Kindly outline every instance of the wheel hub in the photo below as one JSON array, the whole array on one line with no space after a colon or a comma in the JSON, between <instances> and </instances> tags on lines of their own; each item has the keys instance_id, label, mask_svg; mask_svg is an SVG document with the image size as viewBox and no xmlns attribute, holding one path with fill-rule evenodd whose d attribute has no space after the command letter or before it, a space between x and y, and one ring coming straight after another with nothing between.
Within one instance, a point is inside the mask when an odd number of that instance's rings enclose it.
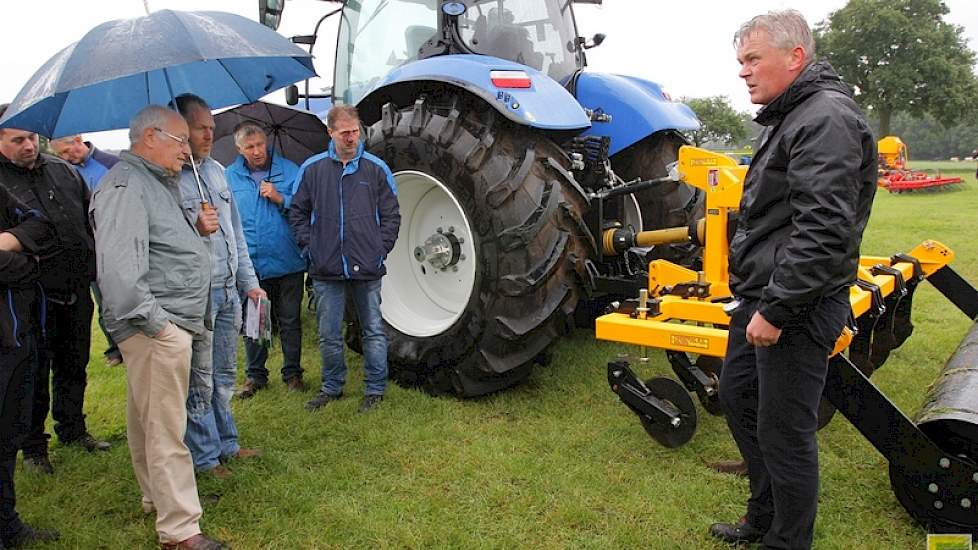
<instances>
[{"instance_id":1,"label":"wheel hub","mask_svg":"<svg viewBox=\"0 0 978 550\"><path fill-rule=\"evenodd\" d=\"M451 268L457 271L457 263L466 258L462 252L463 237L456 236L454 226L450 226L448 232L444 232L443 227L438 227L436 233L429 236L422 245L415 247L414 252L415 259L421 263L426 262L434 268L444 271Z\"/></svg>"}]
</instances>

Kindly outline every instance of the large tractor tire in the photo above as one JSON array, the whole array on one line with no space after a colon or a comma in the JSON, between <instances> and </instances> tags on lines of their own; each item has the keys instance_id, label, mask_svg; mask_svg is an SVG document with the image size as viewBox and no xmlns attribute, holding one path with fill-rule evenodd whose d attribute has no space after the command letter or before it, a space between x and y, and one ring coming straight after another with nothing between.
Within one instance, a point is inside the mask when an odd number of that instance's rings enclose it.
<instances>
[{"instance_id":1,"label":"large tractor tire","mask_svg":"<svg viewBox=\"0 0 978 550\"><path fill-rule=\"evenodd\" d=\"M430 392L475 396L499 390L525 379L534 361L540 361L549 345L567 330L579 296L578 273L594 246L581 219L587 204L567 170L567 156L545 136L507 122L488 107L454 96L418 99L413 105L399 108L390 103L383 107L381 119L370 126L366 149L387 162L396 180L401 217L399 239L387 260L388 274L383 281L382 310L387 327L391 378L403 384L422 387Z\"/></svg>"},{"instance_id":2,"label":"large tractor tire","mask_svg":"<svg viewBox=\"0 0 978 550\"><path fill-rule=\"evenodd\" d=\"M704 216L704 195L694 187L679 182L663 182L634 195L641 213L643 230L651 230L669 227L687 226L691 221ZM650 180L667 175L667 166L677 160L679 148L688 143L678 132L668 130L653 134L617 153L610 159L614 172L627 182L635 179ZM700 252L698 247L684 244L654 247L650 259L665 259L687 266L691 265L698 259Z\"/></svg>"}]
</instances>

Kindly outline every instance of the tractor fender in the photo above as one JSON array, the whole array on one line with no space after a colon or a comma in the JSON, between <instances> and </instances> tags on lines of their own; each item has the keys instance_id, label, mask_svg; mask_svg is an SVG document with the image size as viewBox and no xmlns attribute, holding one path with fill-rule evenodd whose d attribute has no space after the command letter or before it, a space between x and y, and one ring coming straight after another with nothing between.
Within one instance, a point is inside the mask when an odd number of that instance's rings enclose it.
<instances>
[{"instance_id":1,"label":"tractor fender","mask_svg":"<svg viewBox=\"0 0 978 550\"><path fill-rule=\"evenodd\" d=\"M518 124L548 131L569 131L578 132L591 126L589 118L575 98L564 88L546 74L521 64L489 56L466 54L433 57L408 63L390 72L356 104L363 121L367 126L380 119L382 106L390 101L401 106L414 102L418 92L430 87L431 82L443 83L466 91L482 99L507 119ZM524 71L531 79L530 88L498 88L490 80L490 71Z\"/></svg>"},{"instance_id":2,"label":"tractor fender","mask_svg":"<svg viewBox=\"0 0 978 550\"><path fill-rule=\"evenodd\" d=\"M671 101L665 97L660 86L650 81L634 77L613 74L582 72L577 77L575 92L580 105L598 114L606 114L611 116L610 122L596 122L583 134L611 137L609 155L613 155L646 137L662 130L694 130L700 127L699 121L691 109L684 104Z\"/></svg>"}]
</instances>

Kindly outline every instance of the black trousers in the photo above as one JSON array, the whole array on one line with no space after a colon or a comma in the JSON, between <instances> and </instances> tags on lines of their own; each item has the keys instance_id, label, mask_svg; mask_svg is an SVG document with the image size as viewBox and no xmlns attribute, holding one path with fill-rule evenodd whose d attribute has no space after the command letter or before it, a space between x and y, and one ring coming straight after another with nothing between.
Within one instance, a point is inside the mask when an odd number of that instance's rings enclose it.
<instances>
[{"instance_id":1,"label":"black trousers","mask_svg":"<svg viewBox=\"0 0 978 550\"><path fill-rule=\"evenodd\" d=\"M283 354L283 362L281 373L283 381L302 376L303 370L300 365L302 332L301 323L301 311L304 286L304 271L278 277L259 280L259 285L267 293L272 309L272 318L276 321ZM268 348L246 337L244 344L246 354L246 376L262 384L268 383L269 374L266 365ZM247 307L247 301L243 301L243 307Z\"/></svg>"},{"instance_id":2,"label":"black trousers","mask_svg":"<svg viewBox=\"0 0 978 550\"><path fill-rule=\"evenodd\" d=\"M746 328L758 305L756 301L746 300L731 318L727 350L720 379L720 396L731 432L748 467L751 495L747 505L747 519L750 524L767 532L763 542L766 548L811 548L819 487L818 447L816 438L818 405L826 377L829 354L849 314L848 291L837 296L824 298L814 307L786 324L776 345L768 347L755 347L746 341Z\"/></svg>"},{"instance_id":3,"label":"black trousers","mask_svg":"<svg viewBox=\"0 0 978 550\"><path fill-rule=\"evenodd\" d=\"M31 422L31 410L33 398L33 368L37 359L35 341L29 335L18 349L0 349L0 534L3 540L9 540L19 533L23 526L16 511L16 500L14 484L14 473L17 452L29 430Z\"/></svg>"},{"instance_id":4,"label":"black trousers","mask_svg":"<svg viewBox=\"0 0 978 550\"><path fill-rule=\"evenodd\" d=\"M86 371L89 358L91 339L91 324L94 307L88 284L74 291L74 298L54 293L47 293L45 333L41 339L40 357L35 374L34 400L32 416L31 429L23 445L25 458L46 455L49 436L45 431L44 425L50 407L55 423L54 430L61 442L69 442L82 437L87 431L83 412L84 396L87 383ZM49 391L49 375L51 380L51 391Z\"/></svg>"}]
</instances>

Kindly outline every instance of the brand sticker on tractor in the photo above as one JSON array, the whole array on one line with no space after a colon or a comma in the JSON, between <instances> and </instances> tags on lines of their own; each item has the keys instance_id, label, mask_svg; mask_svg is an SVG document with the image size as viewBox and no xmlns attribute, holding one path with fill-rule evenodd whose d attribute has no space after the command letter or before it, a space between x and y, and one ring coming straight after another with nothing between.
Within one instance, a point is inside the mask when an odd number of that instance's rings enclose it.
<instances>
[{"instance_id":1,"label":"brand sticker on tractor","mask_svg":"<svg viewBox=\"0 0 978 550\"><path fill-rule=\"evenodd\" d=\"M695 158L690 160L690 166L717 166L719 161L715 158Z\"/></svg>"},{"instance_id":2,"label":"brand sticker on tractor","mask_svg":"<svg viewBox=\"0 0 978 550\"><path fill-rule=\"evenodd\" d=\"M709 349L709 340L708 338L674 334L670 336L670 341L673 345L699 349Z\"/></svg>"}]
</instances>

